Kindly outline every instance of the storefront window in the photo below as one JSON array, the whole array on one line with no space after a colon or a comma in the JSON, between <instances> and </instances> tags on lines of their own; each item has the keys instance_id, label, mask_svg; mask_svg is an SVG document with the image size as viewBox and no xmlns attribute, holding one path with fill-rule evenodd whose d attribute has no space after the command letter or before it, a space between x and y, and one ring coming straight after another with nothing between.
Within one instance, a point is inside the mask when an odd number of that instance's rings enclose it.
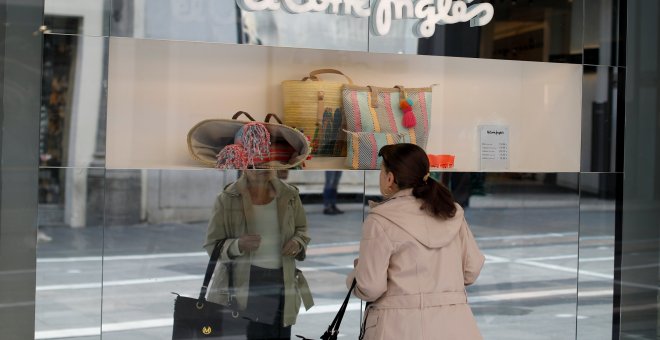
<instances>
[{"instance_id":1,"label":"storefront window","mask_svg":"<svg viewBox=\"0 0 660 340\"><path fill-rule=\"evenodd\" d=\"M206 140L192 138L191 130L206 120L233 125L232 116L243 111L258 122L276 123L270 112L305 135L313 152L288 169L272 172L282 183L296 187L310 240L305 259L298 263L316 305L308 310L302 305L291 335L321 336L346 294L345 278L354 265L369 200L379 200L377 156L362 144L349 144L348 138L359 138L348 124L348 113L385 140L425 141L427 154L452 156L451 163L435 164L431 176L449 187L466 212L466 217L487 260L478 283L468 288L469 300L483 336L488 339L569 338L609 337L615 325L614 269L616 218L621 195L616 184L622 175L623 84L625 69L618 23L619 1L480 1L492 5L494 16L488 24L471 28L469 22L433 26L436 33L428 38L414 35L419 19L394 20L387 34L375 35L373 17L316 13L293 14L285 11L246 11L232 1L137 0L76 2L61 0L46 0L40 150L40 191L35 338L163 339L171 337L175 293L194 298L199 292L208 259L208 244L217 196L242 177L238 170L212 169L220 149L212 144L209 163L198 158ZM312 124L292 123L284 82L304 80L340 84L313 97ZM407 128L387 114L411 91L422 109L416 123L424 129ZM347 338L358 338L364 303L352 298L340 332ZM349 82L367 88L350 102L340 86ZM269 270L254 274L270 288L286 283L272 281ZM227 145L240 138L223 132L213 136ZM320 106L319 100L339 102L337 111ZM246 206L270 214L265 204L252 202ZM265 295L276 307L280 294ZM497 131L497 139L488 139L489 132ZM275 235L260 240L269 245Z\"/></svg>"}]
</instances>

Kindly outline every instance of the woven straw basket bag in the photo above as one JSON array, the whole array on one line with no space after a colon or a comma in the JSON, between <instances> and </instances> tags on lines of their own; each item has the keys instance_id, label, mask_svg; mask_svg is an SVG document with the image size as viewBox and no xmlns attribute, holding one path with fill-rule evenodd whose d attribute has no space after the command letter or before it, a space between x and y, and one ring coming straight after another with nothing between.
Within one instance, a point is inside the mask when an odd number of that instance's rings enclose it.
<instances>
[{"instance_id":1,"label":"woven straw basket bag","mask_svg":"<svg viewBox=\"0 0 660 340\"><path fill-rule=\"evenodd\" d=\"M343 112L342 88L346 83L321 80L318 76L322 74L334 74L344 76L348 84L353 84L352 79L340 71L333 69L319 69L312 72L301 80L288 80L281 83L283 95L284 123L303 131L305 135L309 137L312 143L312 154L319 156L346 156L346 136L342 129L345 124L345 120Z\"/></svg>"},{"instance_id":2,"label":"woven straw basket bag","mask_svg":"<svg viewBox=\"0 0 660 340\"><path fill-rule=\"evenodd\" d=\"M216 164L216 155L227 145L234 144L236 133L247 123L255 121L253 117L244 111L239 111L230 119L212 119L201 121L189 130L187 137L188 150L192 158L206 166L213 168ZM263 124L270 134L272 146L277 146L289 151L284 152L278 151L275 156L272 149L273 159L255 165L256 168L271 169L288 169L301 166L310 154L311 150L308 139L300 131L282 124L280 119L274 114L268 114ZM250 121L240 121L236 119L244 114ZM271 118L275 119L280 123L269 123Z\"/></svg>"}]
</instances>

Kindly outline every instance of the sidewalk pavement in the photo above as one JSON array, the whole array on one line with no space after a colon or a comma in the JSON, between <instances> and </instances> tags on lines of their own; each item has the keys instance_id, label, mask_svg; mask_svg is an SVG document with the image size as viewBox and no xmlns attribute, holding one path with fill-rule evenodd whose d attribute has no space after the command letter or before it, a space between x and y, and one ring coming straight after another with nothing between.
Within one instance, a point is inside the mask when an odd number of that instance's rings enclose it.
<instances>
[{"instance_id":1,"label":"sidewalk pavement","mask_svg":"<svg viewBox=\"0 0 660 340\"><path fill-rule=\"evenodd\" d=\"M470 198L470 207L476 209L529 208L544 208L576 207L579 205L580 209L584 211L614 211L615 207L615 200L605 200L592 197L579 197L577 193L558 192L556 193L523 193L490 193L483 196L472 195ZM381 196L378 186L366 186L345 184L340 186L340 194L360 194L365 193L368 199ZM297 185L302 195L317 194L323 191L323 184L314 184L306 185Z\"/></svg>"}]
</instances>

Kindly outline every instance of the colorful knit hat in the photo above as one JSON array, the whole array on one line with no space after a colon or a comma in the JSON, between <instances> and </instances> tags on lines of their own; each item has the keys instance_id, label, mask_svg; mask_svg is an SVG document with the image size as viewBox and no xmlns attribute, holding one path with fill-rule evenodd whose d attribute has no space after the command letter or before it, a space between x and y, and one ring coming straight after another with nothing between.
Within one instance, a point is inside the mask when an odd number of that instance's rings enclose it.
<instances>
[{"instance_id":1,"label":"colorful knit hat","mask_svg":"<svg viewBox=\"0 0 660 340\"><path fill-rule=\"evenodd\" d=\"M230 144L223 148L216 156L217 162L215 167L218 169L247 169L249 163L246 151L242 145L234 144Z\"/></svg>"},{"instance_id":2,"label":"colorful knit hat","mask_svg":"<svg viewBox=\"0 0 660 340\"><path fill-rule=\"evenodd\" d=\"M263 123L255 122L251 122L244 125L236 134L234 140L235 144L241 145L245 150L248 162L248 165L255 166L255 160L269 159L270 155L271 136L269 132Z\"/></svg>"}]
</instances>

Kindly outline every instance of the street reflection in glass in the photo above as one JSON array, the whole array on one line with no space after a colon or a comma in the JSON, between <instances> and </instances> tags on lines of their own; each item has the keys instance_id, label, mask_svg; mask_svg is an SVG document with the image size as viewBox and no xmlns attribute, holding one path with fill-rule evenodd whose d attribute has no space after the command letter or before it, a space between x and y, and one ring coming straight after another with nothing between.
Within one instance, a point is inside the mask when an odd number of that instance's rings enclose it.
<instances>
[{"instance_id":1,"label":"street reflection in glass","mask_svg":"<svg viewBox=\"0 0 660 340\"><path fill-rule=\"evenodd\" d=\"M67 338L71 333L99 340L101 332L102 311L103 237L103 195L105 188L105 169L69 168L40 168L40 178L47 178L43 174L51 174L60 180L61 187L56 191L62 195L54 195L54 191L41 188L39 192L36 277L35 308L35 339L45 339L55 337Z\"/></svg>"},{"instance_id":2,"label":"street reflection in glass","mask_svg":"<svg viewBox=\"0 0 660 340\"><path fill-rule=\"evenodd\" d=\"M623 149L620 142L623 138L623 133L625 125L624 105L625 101L625 68L598 66L584 66L583 78L582 100L583 102L581 132L582 138L580 171L587 172L606 172L623 171Z\"/></svg>"},{"instance_id":3,"label":"street reflection in glass","mask_svg":"<svg viewBox=\"0 0 660 340\"><path fill-rule=\"evenodd\" d=\"M378 171L342 171L340 175L317 171L220 171L206 170L105 170L102 185L89 184L85 199L81 190L75 198L65 195L60 209L63 218L58 224L51 205L42 205L41 229L50 239L39 244L37 303L37 335L61 333L61 338L72 338L74 333L98 338L102 298L103 339L171 339L174 293L197 298L209 258L207 251L220 239L230 238L212 282L208 298L217 302L227 301L226 265L233 265L235 303L246 311L255 311L260 320L245 332L277 332L319 337L332 320L346 292L344 281L357 256L363 218L368 210L366 201L379 199ZM472 231L487 260L477 283L467 288L471 305L483 336L488 339L558 338L573 338L576 334L576 309L581 317L578 331L583 335L591 329L612 327L608 312L598 306L610 304L612 289L606 276L611 274L610 212L608 200L595 200L590 193L608 181L581 179L582 199L578 190L578 173L470 173L436 172L431 175L446 184L464 207ZM347 339L358 338L363 304L354 297L350 302L340 331ZM88 223L75 227L67 212L75 205ZM583 233L580 251L580 292L587 292L577 307L578 269L578 232ZM102 217L98 217L98 198L95 193L103 193ZM78 171L79 175L92 179L99 174ZM61 315L75 315L76 324L66 321Z\"/></svg>"},{"instance_id":4,"label":"street reflection in glass","mask_svg":"<svg viewBox=\"0 0 660 340\"><path fill-rule=\"evenodd\" d=\"M605 339L611 336L614 311L613 307L614 291L615 250L616 210L617 191L617 181L622 181L623 173L581 173L580 178L580 198L579 263L577 339L592 338Z\"/></svg>"},{"instance_id":5,"label":"street reflection in glass","mask_svg":"<svg viewBox=\"0 0 660 340\"><path fill-rule=\"evenodd\" d=\"M579 211L578 174L527 173L443 173L438 177L449 186L456 198L465 208L465 213L480 248L487 258L477 284L467 287L469 300L481 331L485 339L566 339L575 337L577 266Z\"/></svg>"}]
</instances>

